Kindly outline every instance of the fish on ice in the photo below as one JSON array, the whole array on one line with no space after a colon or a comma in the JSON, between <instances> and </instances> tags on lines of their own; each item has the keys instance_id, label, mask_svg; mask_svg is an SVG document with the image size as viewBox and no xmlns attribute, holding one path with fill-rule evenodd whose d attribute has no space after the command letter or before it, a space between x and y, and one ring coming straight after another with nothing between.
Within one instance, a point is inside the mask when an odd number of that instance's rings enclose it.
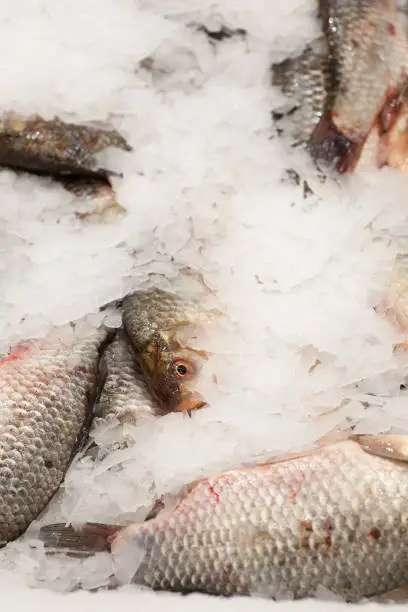
<instances>
[{"instance_id":1,"label":"fish on ice","mask_svg":"<svg viewBox=\"0 0 408 612\"><path fill-rule=\"evenodd\" d=\"M194 388L195 384L209 355L204 349L193 347L203 329L211 324L220 316L220 312L214 309L205 309L199 300L188 299L155 287L142 291L137 291L127 296L123 302L123 324L130 342L140 357L140 362L148 385L153 395L160 403L164 411L188 412L206 406L205 398Z\"/></svg>"},{"instance_id":2,"label":"fish on ice","mask_svg":"<svg viewBox=\"0 0 408 612\"><path fill-rule=\"evenodd\" d=\"M96 454L99 460L116 449L126 447L132 444L132 437L129 433L129 428L139 425L148 419L154 418L163 414L162 406L153 397L147 384L139 361L123 328L119 328L113 340L107 347L102 358L101 364L105 374L105 379L99 400L95 408L95 415L90 437L94 439L95 444L86 455Z\"/></svg>"},{"instance_id":3,"label":"fish on ice","mask_svg":"<svg viewBox=\"0 0 408 612\"><path fill-rule=\"evenodd\" d=\"M39 116L25 117L19 114L11 112L4 115L0 122L0 164L15 169L60 176L72 175L95 178L107 178L115 173L103 167L99 167L96 155L109 147L113 147L126 151L133 150L123 136L115 130L91 124L84 125L73 123L67 123L56 117L51 120L46 120Z\"/></svg>"},{"instance_id":4,"label":"fish on ice","mask_svg":"<svg viewBox=\"0 0 408 612\"><path fill-rule=\"evenodd\" d=\"M40 537L49 552L92 554L109 551L112 556L114 571L112 585L129 582L159 590L206 593L225 596L253 594L275 599L311 597L322 588L348 601L357 601L408 585L408 438L404 436L352 436L335 443L319 445L310 451L260 464L233 469L188 485L181 494L175 507L165 509L143 523L124 526L89 524L77 529L63 524L48 525L41 528Z\"/></svg>"},{"instance_id":5,"label":"fish on ice","mask_svg":"<svg viewBox=\"0 0 408 612\"><path fill-rule=\"evenodd\" d=\"M405 101L408 72L408 31L407 14L399 8L395 0L320 0L318 4L318 14L322 27L323 36L314 41L297 57L289 58L272 66L272 83L282 89L295 103L295 136L307 145L314 158L335 164L340 173L355 170L367 144L370 151L369 160L379 167L387 165L403 169L407 161L401 161L401 150L405 156L407 137L405 129L393 130L396 123L401 127L405 115ZM390 139L390 129L394 133Z\"/></svg>"},{"instance_id":6,"label":"fish on ice","mask_svg":"<svg viewBox=\"0 0 408 612\"><path fill-rule=\"evenodd\" d=\"M91 423L93 406L103 383L100 368L101 355L111 336L110 330L104 326L97 328L85 321L52 330L46 337L18 343L0 363L0 547L20 536L34 519L42 512L59 487L74 455L80 447Z\"/></svg>"},{"instance_id":7,"label":"fish on ice","mask_svg":"<svg viewBox=\"0 0 408 612\"><path fill-rule=\"evenodd\" d=\"M122 215L126 210L117 202L110 178L119 174L98 165L97 154L111 147L130 153L132 148L121 134L108 126L90 123L89 124L67 123L57 117L47 120L38 115L25 117L12 111L3 115L0 120L0 166L7 167L17 172L28 172L40 175L50 176L78 198L92 201L95 209L88 213L83 213L84 218L93 214L109 212L115 216Z\"/></svg>"}]
</instances>

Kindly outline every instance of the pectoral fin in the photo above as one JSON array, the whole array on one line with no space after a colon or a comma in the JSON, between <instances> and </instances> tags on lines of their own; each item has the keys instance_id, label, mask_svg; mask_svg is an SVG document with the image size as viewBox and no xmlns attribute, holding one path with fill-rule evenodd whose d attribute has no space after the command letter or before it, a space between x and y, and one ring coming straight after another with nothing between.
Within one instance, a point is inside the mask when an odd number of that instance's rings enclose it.
<instances>
[{"instance_id":1,"label":"pectoral fin","mask_svg":"<svg viewBox=\"0 0 408 612\"><path fill-rule=\"evenodd\" d=\"M352 435L348 437L359 444L363 450L371 454L391 460L408 462L408 436L404 435Z\"/></svg>"}]
</instances>

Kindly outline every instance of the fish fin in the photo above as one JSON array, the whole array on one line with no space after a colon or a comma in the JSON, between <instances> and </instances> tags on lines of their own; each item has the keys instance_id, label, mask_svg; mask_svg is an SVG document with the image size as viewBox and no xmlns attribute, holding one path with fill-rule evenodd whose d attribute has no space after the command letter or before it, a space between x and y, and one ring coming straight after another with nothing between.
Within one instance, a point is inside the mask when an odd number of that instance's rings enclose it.
<instances>
[{"instance_id":1,"label":"fish fin","mask_svg":"<svg viewBox=\"0 0 408 612\"><path fill-rule=\"evenodd\" d=\"M368 602L372 602L385 604L398 603L408 603L408 587L401 587L395 589L391 591L386 592L380 595L369 597L365 600Z\"/></svg>"},{"instance_id":2,"label":"fish fin","mask_svg":"<svg viewBox=\"0 0 408 612\"><path fill-rule=\"evenodd\" d=\"M371 435L357 434L355 435L350 435L349 439L358 443L364 451L373 455L392 460L408 462L408 436L402 435Z\"/></svg>"},{"instance_id":3,"label":"fish fin","mask_svg":"<svg viewBox=\"0 0 408 612\"><path fill-rule=\"evenodd\" d=\"M325 112L313 131L308 144L308 148L311 155L316 161L322 161L328 164L333 164L338 172L342 174L353 171L360 156L365 137L362 142L353 142L337 128L329 112Z\"/></svg>"},{"instance_id":4,"label":"fish fin","mask_svg":"<svg viewBox=\"0 0 408 612\"><path fill-rule=\"evenodd\" d=\"M123 297L114 299L110 301L105 303L101 306L98 309L99 312L103 312L107 310L115 310L115 309L119 310L122 308L124 300L125 300L126 296Z\"/></svg>"},{"instance_id":5,"label":"fish fin","mask_svg":"<svg viewBox=\"0 0 408 612\"><path fill-rule=\"evenodd\" d=\"M77 529L72 526L65 523L58 523L43 526L40 530L39 535L39 539L44 543L44 547L47 552L62 552L69 553L74 556L90 556L98 552L111 552L111 542L123 527L93 523L87 523Z\"/></svg>"},{"instance_id":6,"label":"fish fin","mask_svg":"<svg viewBox=\"0 0 408 612\"><path fill-rule=\"evenodd\" d=\"M352 428L342 429L338 427L334 427L334 428L330 430L322 436L316 441L316 447L322 447L326 446L347 440L352 434Z\"/></svg>"},{"instance_id":7,"label":"fish fin","mask_svg":"<svg viewBox=\"0 0 408 612\"><path fill-rule=\"evenodd\" d=\"M161 497L157 499L148 513L145 518L144 521L148 521L153 519L157 517L160 512L165 508L165 505L163 497Z\"/></svg>"}]
</instances>

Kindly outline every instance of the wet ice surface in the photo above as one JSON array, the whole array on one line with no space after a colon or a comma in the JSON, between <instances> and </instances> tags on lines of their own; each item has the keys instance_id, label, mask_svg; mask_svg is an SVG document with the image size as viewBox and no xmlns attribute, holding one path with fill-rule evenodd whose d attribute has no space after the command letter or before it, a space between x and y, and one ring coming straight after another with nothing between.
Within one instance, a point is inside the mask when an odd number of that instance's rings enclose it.
<instances>
[{"instance_id":1,"label":"wet ice surface","mask_svg":"<svg viewBox=\"0 0 408 612\"><path fill-rule=\"evenodd\" d=\"M153 611L165 609L170 611L185 612L195 609L199 612L206 612L210 607L217 612L223 612L227 610L233 610L237 612L246 612L250 609L256 612L265 612L276 606L289 612L296 612L306 610L314 610L318 612L324 612L328 610L335 612L344 609L344 604L333 602L325 602L313 600L290 602L275 604L270 601L252 598L228 599L216 598L200 595L194 595L183 597L174 594L156 593L129 587L125 587L117 591L106 592L102 596L84 592L76 592L68 596L50 591L27 589L15 575L4 573L0 578L0 587L3 593L3 602L8 603L6 592L11 590L13 604L17 606L26 606L34 612L58 608L62 612L71 611L73 607L79 610L86 610L90 612L98 612L111 609L115 606L127 607L136 604ZM381 604L369 603L363 608L369 612L376 612L385 608Z\"/></svg>"},{"instance_id":2,"label":"wet ice surface","mask_svg":"<svg viewBox=\"0 0 408 612\"><path fill-rule=\"evenodd\" d=\"M76 214L79 205L70 194L48 180L0 172L0 294L0 352L16 339L43 334L53 325L60 325L95 311L103 304L150 283L189 294L195 291L194 281L179 272L188 265L202 272L227 314L222 330L206 339L204 348L214 353L210 366L218 378L204 377L200 388L212 406L188 419L177 413L128 429L136 444L109 457L95 469L90 459L75 461L58 496L54 500L39 523L59 520L116 522L142 519L158 495L176 492L185 482L239 463L307 446L337 426L356 424L357 431L373 432L407 428L405 401L399 389L406 376L407 358L392 351L398 333L372 309L385 293L395 254L408 251L406 190L408 178L386 169L322 183L306 155L276 135L269 112L283 101L280 93L270 88L269 64L299 50L316 35L312 2L293 0L282 3L231 1L132 0L70 1L68 12L61 3L35 0L0 7L0 19L4 26L0 46L8 60L0 76L0 106L6 109L79 120L110 120L134 148L133 153L110 152L105 162L125 175L113 181L120 202L128 211L123 218L82 220ZM26 584L64 591L80 578L90 588L104 582L111 569L109 558L84 561L45 559L41 549L32 549L38 524L23 539L0 552L1 563ZM248 32L218 41L208 37L196 24L215 32L223 26ZM125 589L119 597L133 596L154 606L158 596ZM305 198L303 185L289 180L288 168L306 179L313 193ZM191 599L165 598L166 605L186 606ZM69 595L84 608L91 600L85 595ZM96 596L110 606L112 593ZM44 605L55 605L45 590ZM210 606L231 604L210 599ZM206 598L193 598L204 607Z\"/></svg>"}]
</instances>

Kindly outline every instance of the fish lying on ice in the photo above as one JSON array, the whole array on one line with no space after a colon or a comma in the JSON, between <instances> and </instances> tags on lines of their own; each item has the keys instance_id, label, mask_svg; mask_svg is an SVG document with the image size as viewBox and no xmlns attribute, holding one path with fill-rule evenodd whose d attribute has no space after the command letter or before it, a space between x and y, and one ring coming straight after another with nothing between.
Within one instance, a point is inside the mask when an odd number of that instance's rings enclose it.
<instances>
[{"instance_id":1,"label":"fish lying on ice","mask_svg":"<svg viewBox=\"0 0 408 612\"><path fill-rule=\"evenodd\" d=\"M397 8L396 0L319 0L319 15L324 35L307 47L299 57L285 60L272 66L272 83L278 86L300 106L296 128L296 137L306 142L310 151L315 158L335 163L340 172L354 170L369 136L374 129L375 139L375 162L378 166L395 163L392 152L395 142L387 143L386 134L400 112L408 74L408 40L407 14ZM399 134L399 138L406 142L406 134ZM387 144L392 148L387 153Z\"/></svg>"},{"instance_id":2,"label":"fish lying on ice","mask_svg":"<svg viewBox=\"0 0 408 612\"><path fill-rule=\"evenodd\" d=\"M325 39L321 38L314 41L304 49L300 55L286 59L279 63L272 65L272 82L274 86L279 86L284 94L298 102L300 106L291 118L293 125L292 129L294 138L300 142L307 142L311 135L313 128L319 123L324 111L329 85L329 69L327 59L327 47Z\"/></svg>"},{"instance_id":3,"label":"fish lying on ice","mask_svg":"<svg viewBox=\"0 0 408 612\"><path fill-rule=\"evenodd\" d=\"M0 121L0 165L22 170L60 176L73 175L94 178L106 178L115 173L98 165L96 155L109 147L113 147L128 151L133 150L123 137L115 130L89 124L85 125L64 122L56 117L52 120L46 120L39 116L27 117L14 113L6 113Z\"/></svg>"},{"instance_id":4,"label":"fish lying on ice","mask_svg":"<svg viewBox=\"0 0 408 612\"><path fill-rule=\"evenodd\" d=\"M96 445L93 449L97 454L99 460L117 448L123 448L133 443L128 433L129 426L136 426L145 420L163 414L162 408L152 395L146 383L141 366L124 330L119 328L112 342L105 350L102 360L102 365L106 375L103 388L95 410L95 416L90 436L96 439Z\"/></svg>"},{"instance_id":5,"label":"fish lying on ice","mask_svg":"<svg viewBox=\"0 0 408 612\"><path fill-rule=\"evenodd\" d=\"M143 291L137 291L125 298L123 304L123 321L126 332L132 345L140 356L140 360L147 382L152 393L162 405L164 411L189 411L206 406L206 401L193 387L209 354L204 350L193 348L190 343L196 340L202 328L209 324L221 314L215 310L206 310L198 300L186 299L157 288L153 288Z\"/></svg>"},{"instance_id":6,"label":"fish lying on ice","mask_svg":"<svg viewBox=\"0 0 408 612\"><path fill-rule=\"evenodd\" d=\"M115 571L111 584L121 584L127 571L127 581L153 588L187 593L196 591L226 596L254 594L274 598L299 598L313 596L319 586L352 602L408 585L408 438L404 436L353 436L345 440L293 456L258 465L231 470L193 483L184 490L175 508L164 510L149 521L124 527L88 524L77 530L62 524L49 525L41 528L40 535L48 551L90 554L100 551L111 551Z\"/></svg>"},{"instance_id":7,"label":"fish lying on ice","mask_svg":"<svg viewBox=\"0 0 408 612\"><path fill-rule=\"evenodd\" d=\"M206 405L204 398L195 389L203 364L208 358L208 352L188 346L191 341L202 340L201 334L218 313L208 310L198 301L190 300L157 288L133 292L119 302L122 313L123 327L117 331L115 338L105 351L103 358L106 379L95 414L95 419L91 437L96 437L99 458L117 448L122 448L132 444L132 436L128 435L129 429L148 419L163 416L173 411L189 413Z\"/></svg>"},{"instance_id":8,"label":"fish lying on ice","mask_svg":"<svg viewBox=\"0 0 408 612\"><path fill-rule=\"evenodd\" d=\"M143 413L147 415L154 414L159 409L148 390L140 365L124 330L122 328L117 331L115 338L105 351L103 360L106 370L106 379L98 405L98 418L105 420L115 417L121 422L136 424Z\"/></svg>"},{"instance_id":9,"label":"fish lying on ice","mask_svg":"<svg viewBox=\"0 0 408 612\"><path fill-rule=\"evenodd\" d=\"M99 166L96 155L108 148L113 147L128 152L133 151L131 147L120 133L106 126L91 124L84 125L73 123L67 123L56 117L50 121L39 116L25 117L16 113L7 113L0 119L0 165L19 171L51 176L77 197L94 201L97 209L90 214L107 211L116 215L123 214L124 208L119 205L109 179L117 173ZM84 217L90 215L84 212Z\"/></svg>"},{"instance_id":10,"label":"fish lying on ice","mask_svg":"<svg viewBox=\"0 0 408 612\"><path fill-rule=\"evenodd\" d=\"M104 327L98 328L82 322L54 330L43 339L33 340L16 345L0 363L0 546L18 537L43 510L58 488L71 461L90 425L94 401L98 394L101 382L99 367L101 355L110 338L110 331Z\"/></svg>"}]
</instances>

